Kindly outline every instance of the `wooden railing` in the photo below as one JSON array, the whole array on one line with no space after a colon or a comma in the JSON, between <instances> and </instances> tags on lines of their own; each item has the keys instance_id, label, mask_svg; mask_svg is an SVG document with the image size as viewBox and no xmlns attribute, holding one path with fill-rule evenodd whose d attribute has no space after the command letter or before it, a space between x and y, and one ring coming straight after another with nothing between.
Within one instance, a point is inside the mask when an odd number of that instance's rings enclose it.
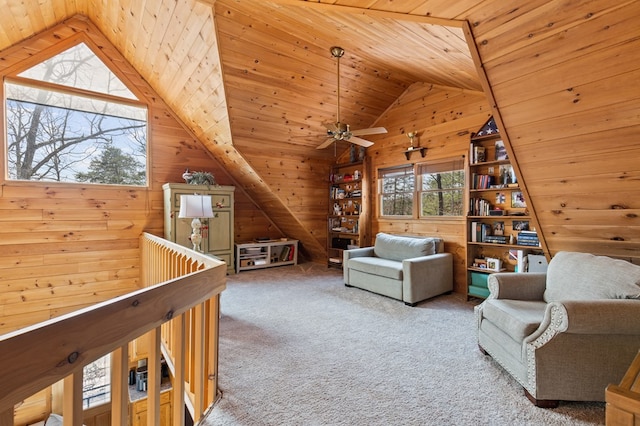
<instances>
[{"instance_id":1,"label":"wooden railing","mask_svg":"<svg viewBox=\"0 0 640 426\"><path fill-rule=\"evenodd\" d=\"M226 286L226 263L146 233L141 238L141 275L142 289L119 297L0 337L0 426L12 426L14 422L14 406L34 394L61 381L60 404L65 425L81 425L83 421L82 391L83 367L104 355L112 353L111 376L111 425L127 425L129 401L128 379L130 342L144 335L148 340L147 425L184 424L186 405L196 422L215 401L217 390L217 360L219 296ZM165 356L173 377L171 420L160 418L161 353Z\"/></svg>"}]
</instances>

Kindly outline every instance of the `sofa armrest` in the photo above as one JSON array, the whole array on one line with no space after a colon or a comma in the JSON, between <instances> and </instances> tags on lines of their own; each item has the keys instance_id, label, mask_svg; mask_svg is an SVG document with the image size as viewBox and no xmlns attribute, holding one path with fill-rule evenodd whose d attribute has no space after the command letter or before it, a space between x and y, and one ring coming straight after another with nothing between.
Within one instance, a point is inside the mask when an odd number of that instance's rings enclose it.
<instances>
[{"instance_id":1,"label":"sofa armrest","mask_svg":"<svg viewBox=\"0 0 640 426\"><path fill-rule=\"evenodd\" d=\"M403 300L410 304L453 290L453 257L451 253L437 253L435 254L402 260L403 272Z\"/></svg>"},{"instance_id":2,"label":"sofa armrest","mask_svg":"<svg viewBox=\"0 0 640 426\"><path fill-rule=\"evenodd\" d=\"M488 287L490 291L489 298L496 299L529 300L542 300L546 286L546 273L494 273L489 275L488 280Z\"/></svg>"},{"instance_id":3,"label":"sofa armrest","mask_svg":"<svg viewBox=\"0 0 640 426\"><path fill-rule=\"evenodd\" d=\"M366 247L362 248L358 248L343 251L343 273L344 283L348 285L350 284L349 277L348 261L353 258L360 257L374 257L374 247Z\"/></svg>"}]
</instances>

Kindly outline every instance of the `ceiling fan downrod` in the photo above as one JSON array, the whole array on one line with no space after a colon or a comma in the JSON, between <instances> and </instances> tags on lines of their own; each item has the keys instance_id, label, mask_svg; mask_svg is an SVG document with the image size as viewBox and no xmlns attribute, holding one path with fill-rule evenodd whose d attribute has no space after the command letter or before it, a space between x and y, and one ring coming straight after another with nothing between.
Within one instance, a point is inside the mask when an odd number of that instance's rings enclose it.
<instances>
[{"instance_id":1,"label":"ceiling fan downrod","mask_svg":"<svg viewBox=\"0 0 640 426\"><path fill-rule=\"evenodd\" d=\"M330 48L331 55L337 59L337 107L336 122L340 124L340 59L345 53L344 49L338 46L334 46Z\"/></svg>"}]
</instances>

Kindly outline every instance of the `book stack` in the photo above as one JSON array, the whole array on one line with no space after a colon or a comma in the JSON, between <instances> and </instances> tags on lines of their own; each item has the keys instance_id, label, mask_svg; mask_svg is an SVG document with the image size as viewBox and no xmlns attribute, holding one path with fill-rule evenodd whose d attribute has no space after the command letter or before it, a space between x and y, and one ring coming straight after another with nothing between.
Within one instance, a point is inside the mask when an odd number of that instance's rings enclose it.
<instances>
[{"instance_id":1,"label":"book stack","mask_svg":"<svg viewBox=\"0 0 640 426\"><path fill-rule=\"evenodd\" d=\"M494 182L494 177L491 175L472 173L472 189L489 189Z\"/></svg>"},{"instance_id":2,"label":"book stack","mask_svg":"<svg viewBox=\"0 0 640 426\"><path fill-rule=\"evenodd\" d=\"M525 230L527 231L519 231L517 238L517 245L532 246L538 247L540 244L537 234L537 231L531 231Z\"/></svg>"},{"instance_id":3,"label":"book stack","mask_svg":"<svg viewBox=\"0 0 640 426\"><path fill-rule=\"evenodd\" d=\"M470 198L470 216L488 216L491 209L491 204L487 200L480 198Z\"/></svg>"},{"instance_id":4,"label":"book stack","mask_svg":"<svg viewBox=\"0 0 640 426\"><path fill-rule=\"evenodd\" d=\"M471 242L487 242L487 238L491 236L491 225L480 222L471 222Z\"/></svg>"}]
</instances>

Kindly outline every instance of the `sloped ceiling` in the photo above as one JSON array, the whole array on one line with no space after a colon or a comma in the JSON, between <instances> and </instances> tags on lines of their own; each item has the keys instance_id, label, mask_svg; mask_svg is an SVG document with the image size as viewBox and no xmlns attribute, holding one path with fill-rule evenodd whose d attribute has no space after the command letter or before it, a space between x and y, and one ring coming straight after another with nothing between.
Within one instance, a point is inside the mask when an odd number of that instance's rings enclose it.
<instances>
[{"instance_id":1,"label":"sloped ceiling","mask_svg":"<svg viewBox=\"0 0 640 426\"><path fill-rule=\"evenodd\" d=\"M76 14L85 15L96 25L173 109L178 116L228 170L234 178L284 233L302 240L311 257L321 257L324 250L324 233L305 222L315 222L308 215L316 206L301 205L297 199L318 199L310 183L326 179L327 166L335 160L336 153L348 147L345 143L323 150L314 149L325 140L326 125L335 121L337 113L337 66L328 49L337 44L347 51L340 64L340 116L353 129L369 127L414 82L425 82L480 91L480 85L459 21L431 18L462 12L465 8L447 6L446 13L431 9L433 1L379 2L358 2L365 7L352 7L353 1L316 3L296 0L253 1L249 0L152 0L131 2L122 0L60 0L16 2L5 0L0 3L8 12L0 22L0 50ZM299 182L296 194L283 180ZM276 163L284 172L272 173ZM319 214L324 215L324 207L320 206Z\"/></svg>"},{"instance_id":2,"label":"sloped ceiling","mask_svg":"<svg viewBox=\"0 0 640 426\"><path fill-rule=\"evenodd\" d=\"M638 131L640 53L637 21L640 16L640 2L597 0L578 2L570 0L401 0L139 0L0 0L0 50L78 13L87 16L125 56L241 186L285 234L301 240L311 258L321 259L324 252L326 201L325 175L336 154L333 149L315 150L323 140L324 124L332 122L337 114L335 61L328 52L331 45L341 45L347 52L341 63L341 118L355 129L371 126L412 83L419 82L476 90L487 87L475 76L472 58L466 49L461 21L469 22L492 92L487 94L492 107L498 108L509 140L550 252L572 250L639 258L639 244Z\"/></svg>"}]
</instances>

